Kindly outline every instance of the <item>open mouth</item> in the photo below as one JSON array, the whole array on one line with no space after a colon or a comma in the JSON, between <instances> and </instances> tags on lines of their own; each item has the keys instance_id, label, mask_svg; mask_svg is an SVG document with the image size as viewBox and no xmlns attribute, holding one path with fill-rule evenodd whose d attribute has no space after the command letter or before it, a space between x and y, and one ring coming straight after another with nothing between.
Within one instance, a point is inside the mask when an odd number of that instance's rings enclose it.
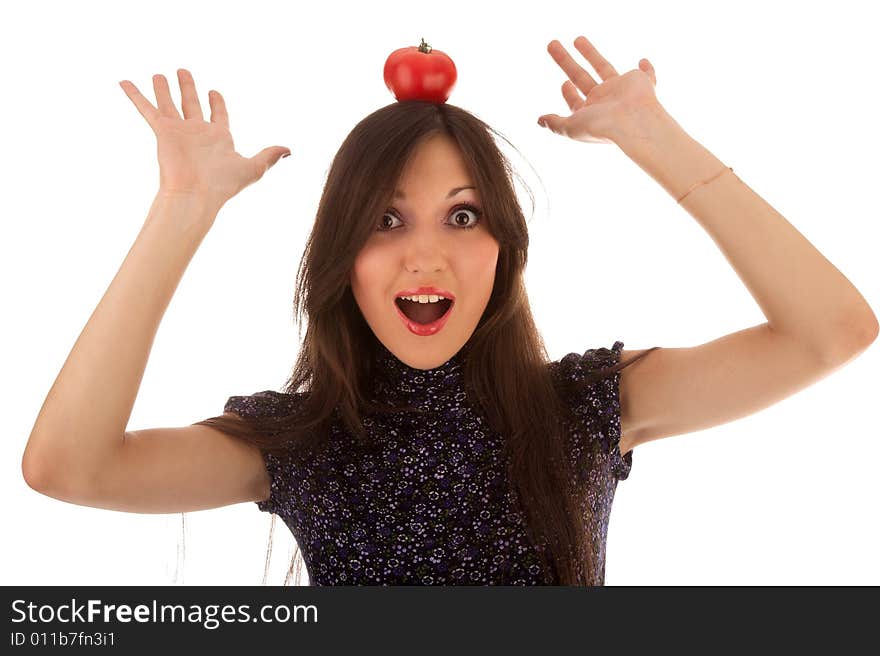
<instances>
[{"instance_id":1,"label":"open mouth","mask_svg":"<svg viewBox=\"0 0 880 656\"><path fill-rule=\"evenodd\" d=\"M423 325L430 324L444 316L449 310L452 304L451 299L441 299L437 302L433 303L420 303L401 298L396 298L395 302L405 316L415 323Z\"/></svg>"}]
</instances>

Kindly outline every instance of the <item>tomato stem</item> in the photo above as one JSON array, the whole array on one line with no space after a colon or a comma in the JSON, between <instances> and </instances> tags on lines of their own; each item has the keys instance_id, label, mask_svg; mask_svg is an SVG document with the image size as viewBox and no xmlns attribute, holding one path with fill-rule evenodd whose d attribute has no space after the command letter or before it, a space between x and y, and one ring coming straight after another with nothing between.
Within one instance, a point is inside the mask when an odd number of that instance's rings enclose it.
<instances>
[{"instance_id":1,"label":"tomato stem","mask_svg":"<svg viewBox=\"0 0 880 656\"><path fill-rule=\"evenodd\" d=\"M421 37L421 43L418 48L419 52L428 53L430 53L432 49L430 45L429 45L425 42L424 37Z\"/></svg>"}]
</instances>

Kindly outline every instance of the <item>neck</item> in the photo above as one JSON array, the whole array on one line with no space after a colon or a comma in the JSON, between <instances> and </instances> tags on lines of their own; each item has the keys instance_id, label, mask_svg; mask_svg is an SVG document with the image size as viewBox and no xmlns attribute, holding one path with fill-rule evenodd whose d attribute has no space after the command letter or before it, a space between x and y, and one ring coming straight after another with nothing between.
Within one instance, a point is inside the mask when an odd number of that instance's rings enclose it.
<instances>
[{"instance_id":1,"label":"neck","mask_svg":"<svg viewBox=\"0 0 880 656\"><path fill-rule=\"evenodd\" d=\"M411 405L421 410L435 412L460 404L463 399L463 355L461 350L445 362L431 369L418 369L410 366L400 360L383 344L379 343L374 359L375 380L372 392L377 402Z\"/></svg>"}]
</instances>

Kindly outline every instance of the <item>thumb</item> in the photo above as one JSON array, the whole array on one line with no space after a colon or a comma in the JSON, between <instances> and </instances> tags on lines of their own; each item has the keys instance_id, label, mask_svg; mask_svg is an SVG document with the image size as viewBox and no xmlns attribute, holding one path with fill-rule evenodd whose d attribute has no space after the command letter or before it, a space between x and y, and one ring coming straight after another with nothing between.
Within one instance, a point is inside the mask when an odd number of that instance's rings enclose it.
<instances>
[{"instance_id":1,"label":"thumb","mask_svg":"<svg viewBox=\"0 0 880 656\"><path fill-rule=\"evenodd\" d=\"M645 59L641 59L639 62L639 69L648 74L652 81L656 87L656 74L654 69L652 65L649 60Z\"/></svg>"},{"instance_id":2,"label":"thumb","mask_svg":"<svg viewBox=\"0 0 880 656\"><path fill-rule=\"evenodd\" d=\"M290 149L278 146L266 147L251 159L261 174L276 164L279 159L290 154Z\"/></svg>"},{"instance_id":3,"label":"thumb","mask_svg":"<svg viewBox=\"0 0 880 656\"><path fill-rule=\"evenodd\" d=\"M559 130L562 119L559 115L553 114L539 116L538 123L540 126L549 128L552 131L556 132Z\"/></svg>"}]
</instances>

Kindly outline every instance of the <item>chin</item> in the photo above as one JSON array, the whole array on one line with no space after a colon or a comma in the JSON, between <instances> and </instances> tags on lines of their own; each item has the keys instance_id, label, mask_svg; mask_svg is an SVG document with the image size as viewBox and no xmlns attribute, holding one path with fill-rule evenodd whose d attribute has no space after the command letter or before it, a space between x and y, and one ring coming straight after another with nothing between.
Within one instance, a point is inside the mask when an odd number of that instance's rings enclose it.
<instances>
[{"instance_id":1,"label":"chin","mask_svg":"<svg viewBox=\"0 0 880 656\"><path fill-rule=\"evenodd\" d=\"M442 346L438 343L430 344L425 342L423 344L407 345L399 344L394 348L385 343L386 348L402 362L415 369L426 370L437 368L449 360L457 353L461 346L451 348Z\"/></svg>"},{"instance_id":2,"label":"chin","mask_svg":"<svg viewBox=\"0 0 880 656\"><path fill-rule=\"evenodd\" d=\"M432 349L436 353L427 353L422 351L414 355L416 357L407 357L405 353L396 354L397 358L409 366L416 369L426 370L435 368L441 365L448 360L452 354L445 356L436 352L436 349Z\"/></svg>"}]
</instances>

